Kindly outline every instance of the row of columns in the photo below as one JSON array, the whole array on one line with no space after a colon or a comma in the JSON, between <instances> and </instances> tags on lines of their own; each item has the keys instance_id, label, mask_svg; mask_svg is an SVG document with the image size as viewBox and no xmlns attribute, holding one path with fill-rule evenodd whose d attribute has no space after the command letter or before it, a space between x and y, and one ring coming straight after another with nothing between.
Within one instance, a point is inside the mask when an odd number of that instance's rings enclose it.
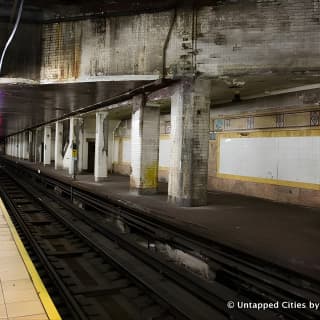
<instances>
[{"instance_id":1,"label":"row of columns","mask_svg":"<svg viewBox=\"0 0 320 320\"><path fill-rule=\"evenodd\" d=\"M6 153L9 155L22 159L28 159L29 157L29 147L28 145L29 137L27 132L24 132L17 135L9 137L7 140L6 145Z\"/></svg>"},{"instance_id":2,"label":"row of columns","mask_svg":"<svg viewBox=\"0 0 320 320\"><path fill-rule=\"evenodd\" d=\"M43 129L39 128L33 131L27 131L7 138L6 145L6 154L21 159L28 160L34 162L43 162L44 165L50 165L52 157L51 153L52 147L52 127L47 124ZM108 169L107 165L108 155L108 139L107 135L108 125L107 112L96 112L96 132L95 168L94 173L95 181L99 181L103 180L107 177ZM69 140L69 144L68 148L69 158L68 170L70 175L83 171L84 118L70 117ZM55 123L54 156L54 165L55 169L59 169L63 168L63 123L59 121ZM42 148L42 142L43 144L43 151Z\"/></svg>"},{"instance_id":3,"label":"row of columns","mask_svg":"<svg viewBox=\"0 0 320 320\"><path fill-rule=\"evenodd\" d=\"M182 81L175 86L171 101L171 139L170 164L168 182L168 200L180 206L201 206L207 203L208 154L209 144L210 95L211 81L198 79ZM141 194L156 193L158 185L159 136L160 114L159 108L146 105L146 100L143 95L133 98L131 138L131 167L130 186Z\"/></svg>"},{"instance_id":4,"label":"row of columns","mask_svg":"<svg viewBox=\"0 0 320 320\"><path fill-rule=\"evenodd\" d=\"M171 142L168 194L169 201L184 206L198 206L206 204L207 186L208 154L210 107L210 81L197 79L182 81L174 87L171 99ZM148 106L145 95L137 95L132 100L131 153L131 165L130 188L140 194L152 194L157 192L158 184L159 144L160 107ZM51 161L52 127L48 125L42 129L22 133L8 138L7 145L7 154L23 159L37 162L41 160L41 145L43 140L43 156L42 160L44 165L49 165ZM98 111L96 117L94 175L95 181L104 180L108 174L108 111ZM68 166L69 174L73 176L77 172L81 172L83 168L84 118L70 117L69 144L67 151L69 155L69 162ZM58 121L55 125L54 165L56 170L63 167L63 123Z\"/></svg>"}]
</instances>

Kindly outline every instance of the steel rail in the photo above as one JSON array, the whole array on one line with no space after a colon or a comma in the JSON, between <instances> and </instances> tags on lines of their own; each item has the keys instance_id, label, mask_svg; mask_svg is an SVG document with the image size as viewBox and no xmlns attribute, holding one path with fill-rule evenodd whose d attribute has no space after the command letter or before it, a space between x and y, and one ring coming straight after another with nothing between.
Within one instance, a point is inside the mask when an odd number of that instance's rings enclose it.
<instances>
[{"instance_id":1,"label":"steel rail","mask_svg":"<svg viewBox=\"0 0 320 320\"><path fill-rule=\"evenodd\" d=\"M191 306L191 309L187 307L186 303L182 301L171 301L167 299L173 296L169 294L168 297L165 297L157 291L160 287L155 283L153 283L136 275L132 275L132 271L130 271L126 265L126 261L121 262L120 260L113 256L108 252L96 243L95 243L92 235L85 232L74 225L74 221L70 219L66 218L66 216L58 213L57 208L53 209L48 206L49 201L42 193L36 190L30 185L27 186L22 184L17 178L13 180L20 185L18 186L23 189L24 192L28 193L33 196L38 203L48 212L53 215L61 221L65 225L74 232L78 234L82 238L93 247L101 252L124 270L129 273L137 280L146 288L161 299L167 304L171 306L171 308L176 310L176 315L180 314L183 318L190 319L195 319L195 315L197 319L212 319L213 316L215 320L216 319L227 319L220 311L213 311L206 314L199 314L197 310L193 311ZM193 301L195 307L197 305L196 300ZM197 307L203 307L200 303ZM236 319L248 319L240 317ZM210 309L203 308L208 312ZM190 313L189 316L186 312Z\"/></svg>"},{"instance_id":2,"label":"steel rail","mask_svg":"<svg viewBox=\"0 0 320 320\"><path fill-rule=\"evenodd\" d=\"M295 271L286 269L278 265L253 256L247 253L237 250L215 241L210 240L192 232L170 224L160 219L151 216L137 209L131 207L107 197L104 198L87 190L83 190L73 185L72 188L72 197L77 198L88 204L101 212L110 212L122 216L127 222L143 229L147 227L152 228L152 233L156 231L159 238L163 237L165 241L167 239L181 240L181 247L185 241L191 246L209 254L216 253L223 258L232 260L235 263L240 263L245 266L249 267L270 275L273 279L277 279L289 285L292 285L291 290L295 286L299 286L304 289L309 290L318 296L320 293L320 283L306 275L302 275ZM19 167L31 173L37 179L43 180L44 184L59 188L67 194L71 193L70 185L55 178L47 176L43 172L39 175L35 170L19 165Z\"/></svg>"},{"instance_id":3,"label":"steel rail","mask_svg":"<svg viewBox=\"0 0 320 320\"><path fill-rule=\"evenodd\" d=\"M268 285L268 291L273 290L274 298L279 298L284 299L288 298L288 289L292 294L291 298L298 297L301 299L307 299L306 292L309 299L319 298L319 291L315 289L311 293L304 291L299 288L303 283L303 280L293 281L297 283L284 283L285 279L277 274L271 274L269 269L266 273L267 275L261 274L262 269L264 271L266 267L258 265L258 269L253 261L245 262L238 257L230 257L230 252L224 255L219 252L218 251L219 257L214 257L223 265L229 266L229 270L226 274L231 277L234 277L235 282L241 280L244 285L249 285L253 288L257 288L261 287L256 293L261 295ZM86 199L87 203L93 205L101 211L106 211L106 206L107 204L96 196L92 198L83 192L79 191L76 187L76 193L74 190L72 196L82 200ZM199 248L199 243L193 240L187 239L185 235L182 237L175 229L173 233L172 229L169 239L187 248L194 245L194 248ZM49 186L53 187L57 186L66 192L71 191L63 182L55 182L55 179L48 178L41 175L34 174L32 169L26 170L39 180L44 180L43 183ZM150 225L154 226L153 232L156 227L159 231L159 222L158 224L154 221L146 221L140 215L138 220L136 216L135 216L132 223L137 225L144 230L147 226L152 234L152 229ZM97 226L96 221L90 221L90 219L83 217L83 211L74 209L74 206L64 201L64 205L68 206L69 210L77 211L77 217L84 219L94 227L102 232L101 226ZM207 290L207 297L214 292L204 286L199 291L199 285L197 291L198 291L200 296L205 297L204 291ZM200 250L210 256L210 251L214 248L210 248L205 244L200 245ZM112 209L115 214L119 214L119 210L123 210L118 203L116 208L108 206L108 210ZM303 319L312 319L315 315L312 313L305 312ZM300 313L292 312L292 319L302 319ZM168 227L167 225L165 232L161 231L165 240L169 240L166 234ZM310 285L307 281L304 285L305 289L310 289ZM256 281L260 275L260 281L264 283L264 287ZM128 245L124 242L129 240L122 237L125 239L121 239L122 245ZM109 237L113 230L107 229ZM260 259L255 259L255 262L261 263ZM232 268L230 268L230 258L232 262ZM279 271L275 267L274 272ZM251 273L251 278L247 275ZM198 279L198 284L202 281ZM133 212L129 212L132 216ZM128 216L126 220L130 220ZM129 215L126 210L126 215ZM57 201L59 198L55 197ZM242 254L237 253L238 256ZM179 277L170 275L172 277ZM227 248L229 252L231 250Z\"/></svg>"},{"instance_id":4,"label":"steel rail","mask_svg":"<svg viewBox=\"0 0 320 320\"><path fill-rule=\"evenodd\" d=\"M35 240L25 223L19 214L16 208L13 204L10 198L2 187L0 185L0 193L3 200L7 208L10 213L14 218L23 232L24 236L28 239L28 241L37 255L52 281L56 283L60 289L59 291L60 293L68 303L68 307L75 319L83 320L87 320L87 318L83 312L79 307L73 296L70 293L67 287L61 280L57 273L52 266L46 255L44 254L39 245Z\"/></svg>"},{"instance_id":5,"label":"steel rail","mask_svg":"<svg viewBox=\"0 0 320 320\"><path fill-rule=\"evenodd\" d=\"M233 257L228 254L212 254L210 249L212 249L194 242L190 244L190 240L176 233L164 236L166 231L162 231L162 237L166 240L171 239L170 242L174 242L181 249L192 248L214 259L228 276L233 278L238 284L242 281L244 287L250 286L249 293L253 288L256 294L274 301L281 300L285 301L290 300L294 301L298 299L302 300L319 301L319 295L303 290L289 283L283 282L277 271L272 276L263 274L265 266L257 268L257 266L251 262L244 261L238 257ZM172 269L166 271L167 276L177 281L179 280L179 284L183 286L183 283L187 283L194 293L208 301L213 301L213 297L223 296L223 292L227 289L222 286L215 288L211 287L199 278L191 276L184 272L182 277L180 270L173 272ZM61 201L70 210L76 213L78 218L84 220L92 227L107 236L113 235L114 239L119 242L129 250L133 251L148 263L150 263L146 257L146 251L139 255L137 252L138 247L134 247L128 236L123 237L114 233L112 228L104 227L97 224L95 218L86 217L83 212L67 201L61 199L53 193L49 194L57 201ZM292 311L292 319L313 319L312 311L308 313L305 309L303 317L300 312ZM88 203L88 199L86 195L73 190L73 197L81 200L85 199L84 204ZM140 217L143 222L139 227L144 230L150 228L150 224ZM150 234L159 232L159 225L155 224L151 229ZM229 300L237 300L229 292L224 294L225 297L229 296ZM95 202L97 207L96 199L91 199L91 206ZM291 320L291 314L286 314L287 318ZM261 320L265 316L260 314ZM219 305L216 300L213 304ZM225 304L226 305L227 299L224 297ZM230 268L230 259L232 263ZM160 262L158 260L155 265ZM227 266L227 270L223 269ZM241 300L245 300L243 296ZM248 311L249 315L252 312Z\"/></svg>"}]
</instances>

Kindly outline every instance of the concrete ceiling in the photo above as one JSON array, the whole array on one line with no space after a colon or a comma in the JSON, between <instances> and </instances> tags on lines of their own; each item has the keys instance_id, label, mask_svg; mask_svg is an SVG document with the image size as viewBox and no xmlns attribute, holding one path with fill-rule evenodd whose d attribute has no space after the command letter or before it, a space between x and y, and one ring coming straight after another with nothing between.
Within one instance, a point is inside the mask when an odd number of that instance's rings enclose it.
<instances>
[{"instance_id":1,"label":"concrete ceiling","mask_svg":"<svg viewBox=\"0 0 320 320\"><path fill-rule=\"evenodd\" d=\"M235 94L239 94L241 99L244 100L253 98L257 96L267 96L278 90L284 91L299 87L317 84L320 84L320 72L312 72L290 73L282 74L269 72L268 74L246 75L234 77L223 77L213 80L212 85L212 104L219 104L232 101L234 98Z\"/></svg>"},{"instance_id":2,"label":"concrete ceiling","mask_svg":"<svg viewBox=\"0 0 320 320\"><path fill-rule=\"evenodd\" d=\"M13 133L63 116L78 109L100 102L148 83L147 81L134 81L120 82L101 82L58 84L41 85L15 84L0 84L0 138ZM282 75L271 74L267 75L238 77L235 82L233 78L216 79L212 80L212 107L227 102L231 102L234 98L235 94L239 94L241 99L244 100L259 96L268 96L278 90L286 91L288 89L302 86L320 84L320 74L306 75ZM159 99L156 98L157 94L151 96L152 102L159 104L164 112L170 112L170 90ZM126 105L112 111L112 117L116 119L129 118L131 108Z\"/></svg>"},{"instance_id":3,"label":"concrete ceiling","mask_svg":"<svg viewBox=\"0 0 320 320\"><path fill-rule=\"evenodd\" d=\"M50 85L3 84L0 84L0 138L10 134L63 116L73 111L105 100L143 85L147 83L146 81L134 81L129 82L96 82L86 83Z\"/></svg>"},{"instance_id":4,"label":"concrete ceiling","mask_svg":"<svg viewBox=\"0 0 320 320\"><path fill-rule=\"evenodd\" d=\"M61 21L65 19L74 19L92 16L124 15L128 15L147 12L153 12L167 10L175 7L176 6L197 6L216 3L216 0L139 0L130 1L124 0L92 0L90 1L84 0L24 0L24 12L21 20L36 21L50 21L54 20ZM10 18L13 6L15 2L19 3L19 0L0 0L0 6L2 10L0 12L0 19Z\"/></svg>"},{"instance_id":5,"label":"concrete ceiling","mask_svg":"<svg viewBox=\"0 0 320 320\"><path fill-rule=\"evenodd\" d=\"M104 100L147 83L141 81L133 82L102 82L40 85L16 84L0 84L0 138L29 127L58 118L75 110ZM245 75L236 78L226 77L212 80L212 106L233 100L236 94L243 100L256 96L267 96L275 90L281 90L320 83L320 74L316 72L300 72L288 74L278 74L271 71L267 74ZM78 14L107 11L111 14L125 14L128 10L132 13L142 10L159 10L175 4L175 0L161 0L149 1L145 0L135 1L112 0L98 1L94 0L90 1L52 0L26 0L26 5L29 11L29 18L37 16L40 11L45 13L46 18L55 17L59 19L63 16L74 16ZM5 8L0 14L6 11L9 18L14 0L0 0L0 8ZM116 118L130 117L130 110L126 108L121 108L112 115ZM170 100L168 96L160 102L165 111L170 111Z\"/></svg>"}]
</instances>

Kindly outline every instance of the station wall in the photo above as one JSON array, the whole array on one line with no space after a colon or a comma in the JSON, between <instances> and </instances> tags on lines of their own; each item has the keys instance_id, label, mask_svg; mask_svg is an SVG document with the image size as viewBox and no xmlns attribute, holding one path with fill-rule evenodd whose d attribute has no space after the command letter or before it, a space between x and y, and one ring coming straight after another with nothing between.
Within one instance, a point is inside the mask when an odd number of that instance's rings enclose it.
<instances>
[{"instance_id":1,"label":"station wall","mask_svg":"<svg viewBox=\"0 0 320 320\"><path fill-rule=\"evenodd\" d=\"M217 177L235 177L239 179L250 179L255 178L265 183L289 185L294 185L311 188L318 188L320 181L320 132L317 130L307 131L280 131L251 133L246 136L241 136L241 134L223 135L219 136L218 149L219 153L218 157L217 172Z\"/></svg>"},{"instance_id":2,"label":"station wall","mask_svg":"<svg viewBox=\"0 0 320 320\"><path fill-rule=\"evenodd\" d=\"M212 140L210 140L209 157L209 173L208 186L209 190L215 190L224 191L259 197L277 201L314 206L320 206L320 177L318 173L320 160L320 109L318 104L319 98L318 93L313 93L314 101L302 103L306 95L303 92L289 96L281 106L274 104L276 98L272 98L243 103L236 107L231 105L224 108L213 110L211 124ZM301 105L297 107L298 99ZM277 96L278 104L281 100Z\"/></svg>"},{"instance_id":3,"label":"station wall","mask_svg":"<svg viewBox=\"0 0 320 320\"><path fill-rule=\"evenodd\" d=\"M320 109L319 105L320 94L318 90L311 92L302 92L253 100L211 110L210 129L208 175L208 190L224 191L259 197L277 201L316 206L320 206ZM130 143L131 125L129 120L122 121L115 135L115 146L113 158L113 169L115 173L130 175ZM170 115L161 116L161 122L159 160L159 180L167 183L168 177L170 150Z\"/></svg>"}]
</instances>

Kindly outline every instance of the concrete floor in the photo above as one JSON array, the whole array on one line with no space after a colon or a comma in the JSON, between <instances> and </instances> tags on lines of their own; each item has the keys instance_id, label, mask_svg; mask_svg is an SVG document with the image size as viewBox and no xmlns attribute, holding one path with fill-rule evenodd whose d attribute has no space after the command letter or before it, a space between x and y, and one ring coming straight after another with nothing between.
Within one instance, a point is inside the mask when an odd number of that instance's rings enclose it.
<instances>
[{"instance_id":1,"label":"concrete floor","mask_svg":"<svg viewBox=\"0 0 320 320\"><path fill-rule=\"evenodd\" d=\"M222 192L208 192L208 205L204 207L183 208L177 207L167 202L166 184L161 184L159 194L150 196L139 196L129 190L129 177L112 175L105 182L95 183L92 175L84 174L78 176L76 181L72 181L66 171L60 170L56 171L51 167L44 167L39 164L34 164L27 161L17 161L34 169L39 169L43 172L54 177L71 183L85 190L89 190L103 196L108 196L159 218L210 239L244 251L280 265L305 274L320 281L320 209L273 202L267 200Z\"/></svg>"}]
</instances>

